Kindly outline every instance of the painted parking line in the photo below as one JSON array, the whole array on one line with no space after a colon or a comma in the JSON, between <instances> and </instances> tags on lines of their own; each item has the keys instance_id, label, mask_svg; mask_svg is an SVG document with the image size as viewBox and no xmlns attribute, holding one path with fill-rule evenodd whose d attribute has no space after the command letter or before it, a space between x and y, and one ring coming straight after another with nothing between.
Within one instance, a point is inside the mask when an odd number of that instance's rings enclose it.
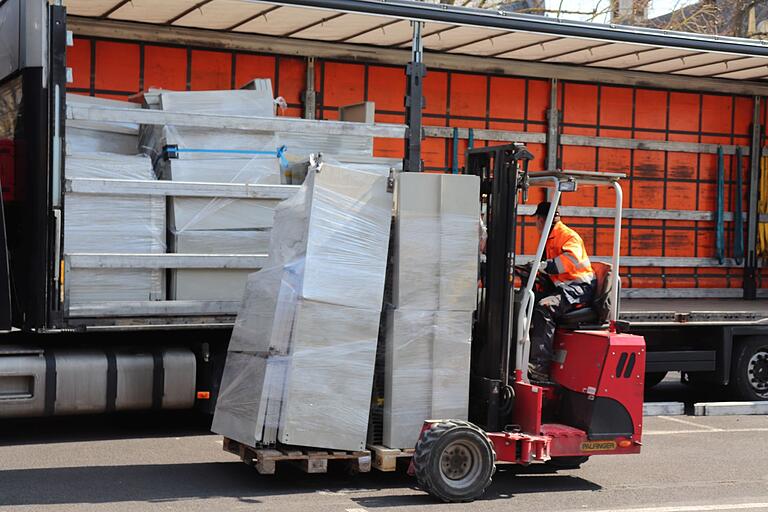
<instances>
[{"instance_id":1,"label":"painted parking line","mask_svg":"<svg viewBox=\"0 0 768 512\"><path fill-rule=\"evenodd\" d=\"M686 420L680 418L665 416L659 416L659 418L665 420L689 426L693 426L705 430L718 431L723 430L718 428L700 424L692 421Z\"/></svg>"},{"instance_id":2,"label":"painted parking line","mask_svg":"<svg viewBox=\"0 0 768 512\"><path fill-rule=\"evenodd\" d=\"M768 509L768 502L766 503L743 503L721 504L696 505L680 506L669 506L641 508L605 509L596 510L595 512L703 512L710 511L731 510Z\"/></svg>"},{"instance_id":3,"label":"painted parking line","mask_svg":"<svg viewBox=\"0 0 768 512\"><path fill-rule=\"evenodd\" d=\"M642 436L672 435L691 434L727 433L738 433L761 432L768 432L768 428L745 428L723 429L711 428L713 429L702 430L704 429L676 430L654 431L644 431Z\"/></svg>"}]
</instances>

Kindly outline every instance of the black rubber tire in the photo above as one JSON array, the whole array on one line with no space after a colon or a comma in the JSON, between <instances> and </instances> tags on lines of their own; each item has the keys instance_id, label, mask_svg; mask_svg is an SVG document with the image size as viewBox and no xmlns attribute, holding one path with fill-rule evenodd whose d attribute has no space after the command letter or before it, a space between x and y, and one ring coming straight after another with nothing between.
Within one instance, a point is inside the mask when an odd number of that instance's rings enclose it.
<instances>
[{"instance_id":1,"label":"black rubber tire","mask_svg":"<svg viewBox=\"0 0 768 512\"><path fill-rule=\"evenodd\" d=\"M646 390L654 387L662 382L666 376L668 372L665 371L661 372L649 372L645 374L644 386Z\"/></svg>"},{"instance_id":2,"label":"black rubber tire","mask_svg":"<svg viewBox=\"0 0 768 512\"><path fill-rule=\"evenodd\" d=\"M496 454L492 443L481 429L469 422L454 420L445 420L435 424L421 436L415 447L413 462L418 486L427 493L445 502L470 502L482 496L489 485L495 472ZM474 451L472 463L467 471L473 475L468 475L469 480L465 482L454 481L445 474L442 467L446 449L458 445L465 446L466 451Z\"/></svg>"},{"instance_id":3,"label":"black rubber tire","mask_svg":"<svg viewBox=\"0 0 768 512\"><path fill-rule=\"evenodd\" d=\"M752 336L743 338L735 347L733 355L729 389L734 398L747 401L761 401L768 400L768 367L768 341L767 337ZM759 361L757 366L755 360Z\"/></svg>"},{"instance_id":4,"label":"black rubber tire","mask_svg":"<svg viewBox=\"0 0 768 512\"><path fill-rule=\"evenodd\" d=\"M571 456L567 457L554 457L549 460L545 464L554 469L561 470L578 469L583 464L589 460L589 456Z\"/></svg>"}]
</instances>

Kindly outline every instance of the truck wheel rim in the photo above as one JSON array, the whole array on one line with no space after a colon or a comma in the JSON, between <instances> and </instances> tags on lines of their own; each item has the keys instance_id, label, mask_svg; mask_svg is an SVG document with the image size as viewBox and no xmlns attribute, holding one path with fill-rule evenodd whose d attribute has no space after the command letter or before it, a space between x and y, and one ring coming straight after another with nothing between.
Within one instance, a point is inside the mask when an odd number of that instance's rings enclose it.
<instances>
[{"instance_id":1,"label":"truck wheel rim","mask_svg":"<svg viewBox=\"0 0 768 512\"><path fill-rule=\"evenodd\" d=\"M440 468L443 476L453 487L461 487L469 485L476 479L481 470L481 459L479 449L471 443L460 441L455 441L447 446L443 451L440 462Z\"/></svg>"},{"instance_id":2,"label":"truck wheel rim","mask_svg":"<svg viewBox=\"0 0 768 512\"><path fill-rule=\"evenodd\" d=\"M762 350L755 353L750 359L747 366L748 378L751 386L757 394L763 397L768 397L768 351Z\"/></svg>"}]
</instances>

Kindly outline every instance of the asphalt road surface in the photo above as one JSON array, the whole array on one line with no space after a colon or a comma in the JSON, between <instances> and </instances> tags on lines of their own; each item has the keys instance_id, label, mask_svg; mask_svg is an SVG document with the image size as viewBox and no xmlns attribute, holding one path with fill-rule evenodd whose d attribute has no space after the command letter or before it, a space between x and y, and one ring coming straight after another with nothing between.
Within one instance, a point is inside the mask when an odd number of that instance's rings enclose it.
<instances>
[{"instance_id":1,"label":"asphalt road surface","mask_svg":"<svg viewBox=\"0 0 768 512\"><path fill-rule=\"evenodd\" d=\"M403 473L372 473L349 477L337 471L324 475L308 475L289 466L278 466L278 475L263 476L222 450L220 437L207 433L207 423L192 415L138 415L101 418L56 419L49 421L5 421L0 424L0 511L278 511L349 512L470 510L475 511L597 511L687 512L715 510L768 510L768 416L647 418L643 454L635 456L594 457L579 470L546 473L530 468L522 473L500 469L484 499L470 504L448 505L436 502L416 488L413 480Z\"/></svg>"}]
</instances>

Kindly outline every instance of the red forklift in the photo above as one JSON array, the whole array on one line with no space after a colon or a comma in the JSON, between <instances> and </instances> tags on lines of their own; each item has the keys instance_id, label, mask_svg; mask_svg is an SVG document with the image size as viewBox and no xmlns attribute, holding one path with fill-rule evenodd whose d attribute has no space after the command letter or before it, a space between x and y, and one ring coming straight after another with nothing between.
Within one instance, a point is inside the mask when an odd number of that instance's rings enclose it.
<instances>
[{"instance_id":1,"label":"red forklift","mask_svg":"<svg viewBox=\"0 0 768 512\"><path fill-rule=\"evenodd\" d=\"M533 156L522 144L469 149L464 172L481 177L481 203L488 231L484 263L480 263L480 283L472 344L469 422L447 419L425 421L410 467L422 490L446 502L467 502L481 497L491 482L497 464L546 464L555 469L575 469L593 455L639 454L641 446L645 357L644 338L621 332L623 325L618 321L619 297L619 262L623 193L618 181L625 175L599 172L565 171L528 172L528 165ZM593 303L575 310L562 317L556 333L550 383L530 382L527 371L530 348L530 327L537 286L542 286L547 278L540 270L547 237L540 237L534 259L526 266L516 266L515 243L517 239L518 202L526 203L529 187L548 187L551 205L543 232L549 233L561 195L585 186L610 187L615 191L616 203L612 264L592 262L597 280ZM521 279L521 287L515 288L514 275Z\"/></svg>"}]
</instances>

